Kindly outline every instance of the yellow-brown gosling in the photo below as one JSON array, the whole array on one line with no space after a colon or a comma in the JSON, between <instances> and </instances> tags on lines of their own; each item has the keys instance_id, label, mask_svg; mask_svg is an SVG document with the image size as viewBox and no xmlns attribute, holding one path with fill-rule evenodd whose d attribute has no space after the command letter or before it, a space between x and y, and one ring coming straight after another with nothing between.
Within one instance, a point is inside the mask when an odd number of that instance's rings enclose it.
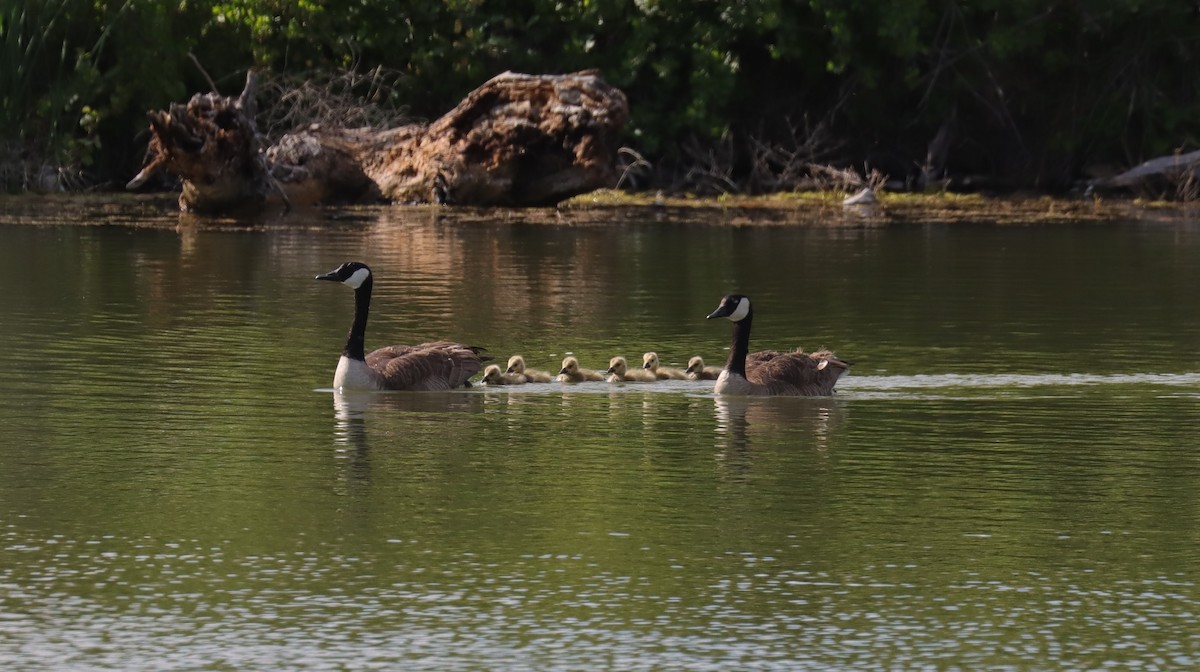
<instances>
[{"instance_id":1,"label":"yellow-brown gosling","mask_svg":"<svg viewBox=\"0 0 1200 672\"><path fill-rule=\"evenodd\" d=\"M617 355L610 360L610 366L607 371L610 382L628 381L629 382L655 382L657 379L653 372L643 369L629 369L626 358Z\"/></svg>"},{"instance_id":2,"label":"yellow-brown gosling","mask_svg":"<svg viewBox=\"0 0 1200 672\"><path fill-rule=\"evenodd\" d=\"M483 376L481 382L490 386L497 385L510 385L527 384L526 376L522 374L514 374L502 372L498 365L488 365L484 370Z\"/></svg>"},{"instance_id":3,"label":"yellow-brown gosling","mask_svg":"<svg viewBox=\"0 0 1200 672\"><path fill-rule=\"evenodd\" d=\"M530 369L526 368L526 363L522 355L513 355L508 361L506 373L523 375L528 383L550 383L553 379L552 375L548 372L535 369Z\"/></svg>"},{"instance_id":4,"label":"yellow-brown gosling","mask_svg":"<svg viewBox=\"0 0 1200 672\"><path fill-rule=\"evenodd\" d=\"M690 380L716 380L719 376L722 370L720 367L706 366L703 360L700 356L694 356L689 361L686 371L687 375Z\"/></svg>"},{"instance_id":5,"label":"yellow-brown gosling","mask_svg":"<svg viewBox=\"0 0 1200 672\"><path fill-rule=\"evenodd\" d=\"M593 370L580 367L578 360L573 356L568 356L563 360L561 369L558 376L558 380L562 382L575 383L590 381L603 381L604 377L600 372Z\"/></svg>"},{"instance_id":6,"label":"yellow-brown gosling","mask_svg":"<svg viewBox=\"0 0 1200 672\"><path fill-rule=\"evenodd\" d=\"M667 379L680 380L687 379L687 374L684 370L673 367L661 366L657 352L646 352L643 356L643 369L648 370L655 374L657 380L669 380Z\"/></svg>"}]
</instances>

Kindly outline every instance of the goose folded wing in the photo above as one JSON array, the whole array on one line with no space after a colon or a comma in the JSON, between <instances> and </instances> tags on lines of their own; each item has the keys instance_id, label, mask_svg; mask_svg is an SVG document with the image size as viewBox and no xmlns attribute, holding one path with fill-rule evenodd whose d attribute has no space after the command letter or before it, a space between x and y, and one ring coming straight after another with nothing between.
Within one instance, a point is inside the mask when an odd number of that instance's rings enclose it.
<instances>
[{"instance_id":1,"label":"goose folded wing","mask_svg":"<svg viewBox=\"0 0 1200 672\"><path fill-rule=\"evenodd\" d=\"M841 372L834 373L837 367L829 367L830 357L819 357L798 350L794 352L783 353L775 351L765 351L748 355L746 365L747 379L757 384L778 388L776 394L800 394L804 395L827 394ZM841 360L836 360L840 364L845 365Z\"/></svg>"},{"instance_id":2,"label":"goose folded wing","mask_svg":"<svg viewBox=\"0 0 1200 672\"><path fill-rule=\"evenodd\" d=\"M477 353L478 349L449 341L441 341L412 346L389 346L373 351L366 358L367 363L380 374L389 389L434 391L461 387L482 368L483 361Z\"/></svg>"}]
</instances>

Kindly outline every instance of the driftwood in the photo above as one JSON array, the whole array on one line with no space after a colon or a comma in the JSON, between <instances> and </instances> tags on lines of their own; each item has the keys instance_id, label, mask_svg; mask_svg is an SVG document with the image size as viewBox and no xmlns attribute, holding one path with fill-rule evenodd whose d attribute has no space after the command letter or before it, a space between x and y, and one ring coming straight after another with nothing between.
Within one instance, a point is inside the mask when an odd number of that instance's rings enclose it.
<instances>
[{"instance_id":1,"label":"driftwood","mask_svg":"<svg viewBox=\"0 0 1200 672\"><path fill-rule=\"evenodd\" d=\"M1200 150L1193 152L1162 157L1146 161L1133 168L1114 176L1092 181L1090 187L1100 189L1137 189L1162 191L1166 189L1174 189L1180 197L1195 196L1186 192L1193 190L1200 179Z\"/></svg>"},{"instance_id":2,"label":"driftwood","mask_svg":"<svg viewBox=\"0 0 1200 672\"><path fill-rule=\"evenodd\" d=\"M179 201L182 210L209 213L256 209L277 201L287 204L378 201L513 206L548 205L614 183L618 137L629 115L626 97L591 71L562 75L500 74L466 96L454 109L430 124L416 124L385 130L312 127L283 137L275 145L265 149L254 120L255 75L249 73L243 93L234 99L214 94L197 94L185 105L149 113L151 136L146 167L126 186L135 189L160 170L181 177L183 186Z\"/></svg>"}]
</instances>

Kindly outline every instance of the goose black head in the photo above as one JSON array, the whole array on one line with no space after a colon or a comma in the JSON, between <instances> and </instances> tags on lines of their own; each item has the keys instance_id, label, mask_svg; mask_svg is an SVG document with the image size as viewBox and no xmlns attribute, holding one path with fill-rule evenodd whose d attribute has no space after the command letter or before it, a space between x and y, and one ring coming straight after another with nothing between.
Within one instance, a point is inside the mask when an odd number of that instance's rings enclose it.
<instances>
[{"instance_id":1,"label":"goose black head","mask_svg":"<svg viewBox=\"0 0 1200 672\"><path fill-rule=\"evenodd\" d=\"M356 290L371 277L371 270L366 264L356 261L351 261L343 264L333 271L314 277L318 280L326 280L340 282Z\"/></svg>"},{"instance_id":2,"label":"goose black head","mask_svg":"<svg viewBox=\"0 0 1200 672\"><path fill-rule=\"evenodd\" d=\"M724 317L734 322L738 322L746 318L750 313L751 308L749 298L743 295L737 294L729 294L723 298L717 309L707 316L707 319Z\"/></svg>"}]
</instances>

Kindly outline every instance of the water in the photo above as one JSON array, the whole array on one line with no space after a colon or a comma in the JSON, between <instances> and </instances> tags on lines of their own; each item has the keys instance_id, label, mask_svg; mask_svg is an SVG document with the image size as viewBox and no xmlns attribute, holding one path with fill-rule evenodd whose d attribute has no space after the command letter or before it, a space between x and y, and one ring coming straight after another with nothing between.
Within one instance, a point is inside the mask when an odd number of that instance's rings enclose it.
<instances>
[{"instance_id":1,"label":"water","mask_svg":"<svg viewBox=\"0 0 1200 672\"><path fill-rule=\"evenodd\" d=\"M19 201L0 203L0 545L0 664L9 669L152 669L700 670L1069 668L1182 669L1199 662L1200 454L1200 222L1070 221L1039 225L793 216L774 212L604 210L558 214L379 208L327 210L255 226L179 218L168 201ZM367 346L451 336L550 369L569 351L591 366L654 349L672 366L697 353L719 365L727 352L730 325L702 319L734 287L756 299L753 347L828 346L856 365L830 399L716 399L705 383L545 385L436 394L335 394L327 390L352 312L350 291L312 278L348 259L366 259L378 274Z\"/></svg>"}]
</instances>

